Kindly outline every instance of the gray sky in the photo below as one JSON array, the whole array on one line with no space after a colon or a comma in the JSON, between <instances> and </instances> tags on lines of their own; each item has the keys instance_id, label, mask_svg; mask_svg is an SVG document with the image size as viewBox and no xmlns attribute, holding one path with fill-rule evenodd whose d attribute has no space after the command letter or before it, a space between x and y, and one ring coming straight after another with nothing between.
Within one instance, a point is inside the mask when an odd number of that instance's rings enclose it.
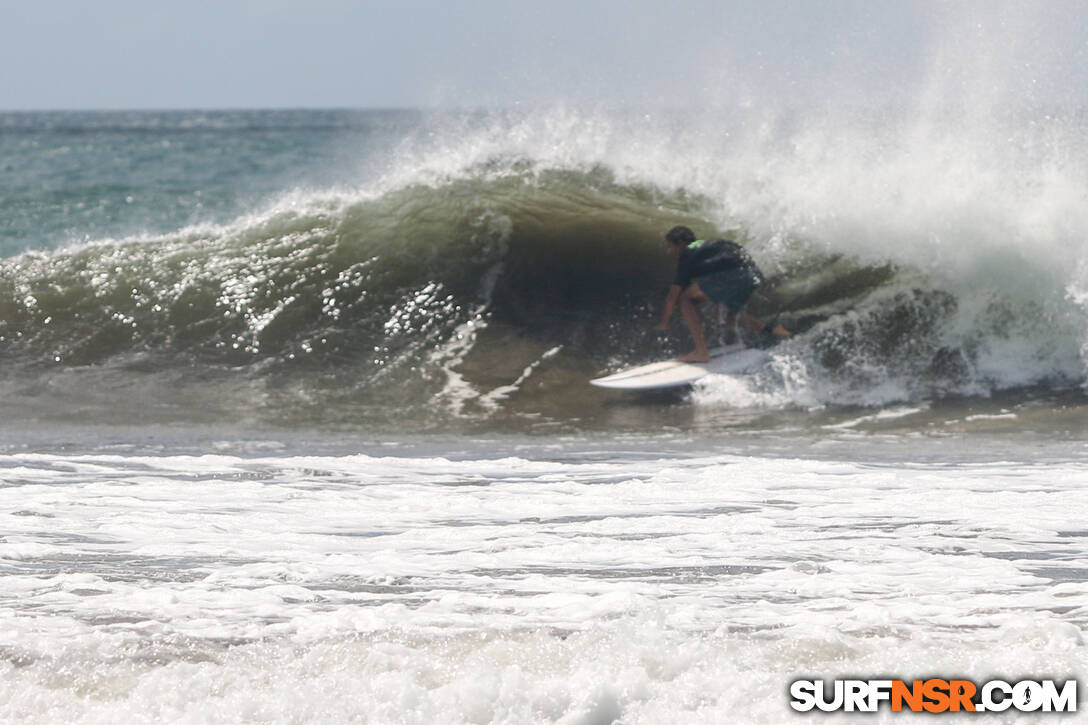
<instances>
[{"instance_id":1,"label":"gray sky","mask_svg":"<svg viewBox=\"0 0 1088 725\"><path fill-rule=\"evenodd\" d=\"M812 94L866 97L933 83L1032 92L1041 88L1061 99L1088 86L1084 61L1088 11L1076 0L1013 3L867 0L505 0L403 0L190 0L181 3L146 0L0 0L0 109L344 107L411 107L503 105L560 101L659 104L663 102L711 103L746 93L802 97Z\"/></svg>"}]
</instances>

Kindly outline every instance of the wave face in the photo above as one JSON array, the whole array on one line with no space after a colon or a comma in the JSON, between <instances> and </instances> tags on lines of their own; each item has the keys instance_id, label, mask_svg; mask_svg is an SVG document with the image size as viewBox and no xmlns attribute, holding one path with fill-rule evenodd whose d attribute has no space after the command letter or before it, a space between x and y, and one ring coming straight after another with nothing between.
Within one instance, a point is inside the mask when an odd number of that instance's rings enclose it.
<instances>
[{"instance_id":1,"label":"wave face","mask_svg":"<svg viewBox=\"0 0 1088 725\"><path fill-rule=\"evenodd\" d=\"M688 344L679 322L671 338L648 336L671 275L661 236L672 224L687 223L702 236L726 234L747 244L768 278L750 311L784 323L798 334L772 351L766 368L738 379L709 379L690 396L695 408L801 409L993 394L1007 389L1069 389L1085 385L1088 342L1088 163L1079 114L1020 108L989 113L973 109L757 109L728 106L697 117L561 108L532 113L449 116L385 135L399 140L360 185L293 190L227 222L20 253L0 262L0 350L5 400L27 415L104 420L182 419L377 425L425 429L482 425L618 424L647 415L585 385L586 379L621 366L673 354ZM712 339L732 335L712 312L708 321Z\"/></svg>"},{"instance_id":2,"label":"wave face","mask_svg":"<svg viewBox=\"0 0 1088 725\"><path fill-rule=\"evenodd\" d=\"M418 407L428 415L435 394L462 395L452 384L460 369L498 380L559 341L578 362L632 347L629 339L651 288L656 295L662 283L657 229L696 206L681 197L666 198L647 188L617 185L606 171L530 171L517 164L501 170L478 168L439 185L412 184L386 193L297 194L265 211L224 226L195 227L152 238L93 244L62 252L28 253L0 262L0 351L14 395L28 380L64 396L85 393L88 378L160 402L188 388L193 397L172 406L237 406L238 411L293 409L300 403L315 416L353 416Z\"/></svg>"}]
</instances>

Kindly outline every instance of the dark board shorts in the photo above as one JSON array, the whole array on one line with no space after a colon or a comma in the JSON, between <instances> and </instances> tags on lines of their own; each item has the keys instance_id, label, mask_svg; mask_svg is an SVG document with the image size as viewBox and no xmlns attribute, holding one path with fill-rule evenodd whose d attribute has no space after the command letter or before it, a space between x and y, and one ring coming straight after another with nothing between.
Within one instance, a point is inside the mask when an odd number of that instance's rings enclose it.
<instances>
[{"instance_id":1,"label":"dark board shorts","mask_svg":"<svg viewBox=\"0 0 1088 725\"><path fill-rule=\"evenodd\" d=\"M699 287L710 300L716 303L725 305L733 313L739 312L746 304L761 282L761 275L757 269L748 266L721 271L696 278Z\"/></svg>"}]
</instances>

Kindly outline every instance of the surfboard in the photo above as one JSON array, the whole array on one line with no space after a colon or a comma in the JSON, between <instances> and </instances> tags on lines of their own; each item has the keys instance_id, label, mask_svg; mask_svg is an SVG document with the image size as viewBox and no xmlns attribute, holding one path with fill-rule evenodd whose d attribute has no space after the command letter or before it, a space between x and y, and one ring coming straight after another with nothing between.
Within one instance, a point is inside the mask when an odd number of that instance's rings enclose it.
<instances>
[{"instance_id":1,"label":"surfboard","mask_svg":"<svg viewBox=\"0 0 1088 725\"><path fill-rule=\"evenodd\" d=\"M594 386L611 389L636 391L662 389L689 385L709 374L716 373L741 373L767 358L765 351L748 348L737 344L711 349L709 363L687 363L674 360L658 362L626 369L610 375L588 381Z\"/></svg>"}]
</instances>

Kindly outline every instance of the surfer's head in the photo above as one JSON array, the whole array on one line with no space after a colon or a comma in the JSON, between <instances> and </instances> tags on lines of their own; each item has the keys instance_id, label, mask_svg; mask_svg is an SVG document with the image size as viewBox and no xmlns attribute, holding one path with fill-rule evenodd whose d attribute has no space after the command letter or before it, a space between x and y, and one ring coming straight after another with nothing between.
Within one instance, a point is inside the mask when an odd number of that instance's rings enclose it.
<instances>
[{"instance_id":1,"label":"surfer's head","mask_svg":"<svg viewBox=\"0 0 1088 725\"><path fill-rule=\"evenodd\" d=\"M669 244L685 247L695 241L695 236L692 230L685 226L680 225L672 228L666 233L665 238Z\"/></svg>"},{"instance_id":2,"label":"surfer's head","mask_svg":"<svg viewBox=\"0 0 1088 725\"><path fill-rule=\"evenodd\" d=\"M670 255L676 257L690 244L695 241L695 235L691 229L682 225L678 225L669 230L665 235Z\"/></svg>"}]
</instances>

